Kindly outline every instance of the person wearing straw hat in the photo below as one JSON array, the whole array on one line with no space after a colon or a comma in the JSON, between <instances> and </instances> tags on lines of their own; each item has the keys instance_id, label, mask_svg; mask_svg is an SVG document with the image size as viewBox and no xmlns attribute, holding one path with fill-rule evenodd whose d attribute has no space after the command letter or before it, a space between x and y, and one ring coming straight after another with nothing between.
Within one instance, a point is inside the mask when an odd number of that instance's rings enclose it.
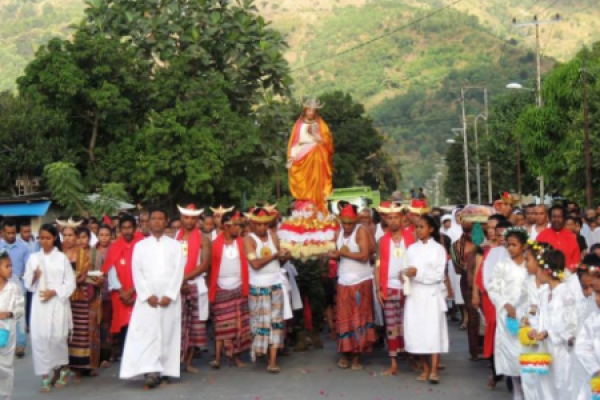
<instances>
[{"instance_id":1,"label":"person wearing straw hat","mask_svg":"<svg viewBox=\"0 0 600 400\"><path fill-rule=\"evenodd\" d=\"M326 123L319 115L318 110L324 106L318 99L310 99L303 104L303 112L294 125L288 144L287 155L288 159L287 164L289 180L289 191L296 200L309 201L315 204L320 212L327 215L327 199L333 191L332 180L334 147L331 133Z\"/></svg>"},{"instance_id":2,"label":"person wearing straw hat","mask_svg":"<svg viewBox=\"0 0 600 400\"><path fill-rule=\"evenodd\" d=\"M284 287L280 263L280 252L278 238L269 231L269 226L275 218L275 214L259 207L254 209L247 216L251 226L251 232L244 238L244 246L250 268L250 290L249 294L250 322L253 339L251 354L253 361L258 356L268 356L267 372L277 373L281 370L277 364L277 351L284 348L284 331L285 327L284 309L287 305L288 317L291 317L291 311Z\"/></svg>"},{"instance_id":3,"label":"person wearing straw hat","mask_svg":"<svg viewBox=\"0 0 600 400\"><path fill-rule=\"evenodd\" d=\"M377 248L377 258L375 266L375 279L377 299L383 307L388 345L388 352L391 359L391 367L383 375L396 375L398 371L396 358L399 353L404 352L403 323L404 296L403 289L404 283L400 279L400 274L406 265L406 251L415 241L412 235L402 229L404 207L391 203L382 203L378 209L379 213L386 216L389 229L387 233L379 240Z\"/></svg>"},{"instance_id":4,"label":"person wearing straw hat","mask_svg":"<svg viewBox=\"0 0 600 400\"><path fill-rule=\"evenodd\" d=\"M336 328L338 336L338 352L342 354L337 366L343 369L349 368L349 358L352 358L351 368L356 371L363 368L360 362L360 358L363 353L371 351L376 338L374 326L373 301L373 275L369 260L370 259L368 234L365 228L357 224L358 216L355 205L348 204L340 211L340 217L342 228L337 237L337 250L329 253L330 258L340 260L337 293L337 319Z\"/></svg>"},{"instance_id":5,"label":"person wearing straw hat","mask_svg":"<svg viewBox=\"0 0 600 400\"><path fill-rule=\"evenodd\" d=\"M182 298L182 355L185 362L185 371L192 373L199 372L192 365L195 350L205 348L207 344L206 320L208 319L208 290L205 280L205 276L210 266L210 259L211 243L209 239L203 236L197 226L198 220L204 209L196 209L195 205L191 204L185 207L178 206L182 228L175 233L175 238L181 245L186 262L183 282L181 290Z\"/></svg>"},{"instance_id":6,"label":"person wearing straw hat","mask_svg":"<svg viewBox=\"0 0 600 400\"><path fill-rule=\"evenodd\" d=\"M215 343L216 348L215 359L208 365L217 370L221 365L221 353L224 349L226 355L229 360L233 359L237 367L244 367L239 355L251 347L251 340L248 299L249 291L249 266L240 232L242 217L240 212L228 211L221 218L223 230L212 244L211 259L211 269L209 277L209 300L211 304L211 312L213 320Z\"/></svg>"}]
</instances>

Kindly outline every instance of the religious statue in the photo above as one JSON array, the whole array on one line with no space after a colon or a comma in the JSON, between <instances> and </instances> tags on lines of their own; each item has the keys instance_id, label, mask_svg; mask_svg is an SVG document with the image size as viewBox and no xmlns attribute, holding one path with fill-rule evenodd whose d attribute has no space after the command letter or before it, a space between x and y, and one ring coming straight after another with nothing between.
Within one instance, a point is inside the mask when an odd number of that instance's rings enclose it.
<instances>
[{"instance_id":1,"label":"religious statue","mask_svg":"<svg viewBox=\"0 0 600 400\"><path fill-rule=\"evenodd\" d=\"M287 164L289 179L289 190L295 199L301 201L308 201L314 204L321 213L327 216L327 199L331 194L333 189L332 185L333 157L334 148L332 136L326 123L318 114L318 110L324 105L315 98L304 102L303 112L297 121L292 131L288 145L288 160Z\"/></svg>"}]
</instances>

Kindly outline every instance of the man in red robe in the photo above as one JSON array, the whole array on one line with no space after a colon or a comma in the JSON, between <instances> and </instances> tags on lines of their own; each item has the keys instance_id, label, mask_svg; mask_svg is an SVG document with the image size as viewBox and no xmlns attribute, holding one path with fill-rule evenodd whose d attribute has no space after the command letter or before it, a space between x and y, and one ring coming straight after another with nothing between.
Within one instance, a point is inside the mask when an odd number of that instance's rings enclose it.
<instances>
[{"instance_id":1,"label":"man in red robe","mask_svg":"<svg viewBox=\"0 0 600 400\"><path fill-rule=\"evenodd\" d=\"M112 334L119 335L120 345L124 345L128 327L131 317L135 300L135 291L132 273L132 260L133 250L136 243L143 239L142 233L136 231L136 219L130 215L124 215L119 220L120 237L110 246L102 269L104 274L108 276L113 312L110 330Z\"/></svg>"},{"instance_id":2,"label":"man in red robe","mask_svg":"<svg viewBox=\"0 0 600 400\"><path fill-rule=\"evenodd\" d=\"M542 231L536 238L537 242L550 244L555 249L559 250L564 253L567 268L574 272L581 262L581 254L577 240L575 235L564 227L565 225L566 211L562 206L554 205L549 211L551 226Z\"/></svg>"},{"instance_id":3,"label":"man in red robe","mask_svg":"<svg viewBox=\"0 0 600 400\"><path fill-rule=\"evenodd\" d=\"M175 239L181 243L184 256L186 260L183 283L181 288L182 298L182 356L185 363L185 371L191 373L199 372L192 365L195 349L201 349L207 346L207 341L206 321L208 317L208 292L205 280L205 275L208 271L210 264L211 240L202 235L198 227L198 220L204 209L196 209L195 205L191 204L184 208L178 206L182 228L175 233Z\"/></svg>"}]
</instances>

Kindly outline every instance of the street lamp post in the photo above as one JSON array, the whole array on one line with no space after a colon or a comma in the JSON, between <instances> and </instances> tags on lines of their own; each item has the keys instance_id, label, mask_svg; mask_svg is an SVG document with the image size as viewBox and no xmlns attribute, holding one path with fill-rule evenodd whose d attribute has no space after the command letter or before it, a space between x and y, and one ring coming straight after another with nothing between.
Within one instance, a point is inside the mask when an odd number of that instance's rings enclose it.
<instances>
[{"instance_id":1,"label":"street lamp post","mask_svg":"<svg viewBox=\"0 0 600 400\"><path fill-rule=\"evenodd\" d=\"M481 173L480 168L479 149L478 138L477 121L481 118L487 121L487 117L483 114L479 114L475 119L473 123L474 125L475 144L476 148L476 172L477 188L478 204L482 204L481 187ZM488 172L488 180L489 178L489 170ZM494 200L490 200L491 203ZM487 162L489 163L489 158ZM488 188L489 190L489 183ZM489 164L488 166L489 169ZM491 195L490 198L491 199Z\"/></svg>"},{"instance_id":2,"label":"street lamp post","mask_svg":"<svg viewBox=\"0 0 600 400\"><path fill-rule=\"evenodd\" d=\"M462 119L463 141L463 147L465 167L465 180L466 200L467 204L471 204L470 197L470 193L469 170L468 151L467 134L467 126L465 104L465 88L461 88L461 98L460 98L462 110Z\"/></svg>"},{"instance_id":3,"label":"street lamp post","mask_svg":"<svg viewBox=\"0 0 600 400\"><path fill-rule=\"evenodd\" d=\"M561 22L560 14L556 14L552 20L538 20L537 15L533 17L533 20L529 22L517 23L516 19L513 19L513 27L526 27L534 25L536 32L536 103L538 108L542 108L541 77L541 58L540 35L540 30L539 26L544 24L555 24ZM541 204L544 204L545 195L544 190L544 178L543 171L540 171L540 198Z\"/></svg>"}]
</instances>

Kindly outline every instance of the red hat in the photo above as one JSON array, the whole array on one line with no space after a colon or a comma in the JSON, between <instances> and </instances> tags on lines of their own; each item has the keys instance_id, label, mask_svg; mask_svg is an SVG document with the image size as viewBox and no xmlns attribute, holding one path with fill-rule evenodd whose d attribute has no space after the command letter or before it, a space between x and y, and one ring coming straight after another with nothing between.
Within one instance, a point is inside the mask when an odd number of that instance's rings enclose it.
<instances>
[{"instance_id":1,"label":"red hat","mask_svg":"<svg viewBox=\"0 0 600 400\"><path fill-rule=\"evenodd\" d=\"M409 211L413 213L421 215L426 214L430 212L430 208L429 208L426 200L412 199L409 207Z\"/></svg>"},{"instance_id":2,"label":"red hat","mask_svg":"<svg viewBox=\"0 0 600 400\"><path fill-rule=\"evenodd\" d=\"M389 201L385 201L380 203L380 205L377 209L378 213L384 214L401 213L405 208L405 206L400 204L394 203Z\"/></svg>"},{"instance_id":3,"label":"red hat","mask_svg":"<svg viewBox=\"0 0 600 400\"><path fill-rule=\"evenodd\" d=\"M347 204L340 212L339 217L340 215L340 220L344 223L350 223L354 222L358 219L358 215L356 211L356 207L351 204Z\"/></svg>"}]
</instances>

